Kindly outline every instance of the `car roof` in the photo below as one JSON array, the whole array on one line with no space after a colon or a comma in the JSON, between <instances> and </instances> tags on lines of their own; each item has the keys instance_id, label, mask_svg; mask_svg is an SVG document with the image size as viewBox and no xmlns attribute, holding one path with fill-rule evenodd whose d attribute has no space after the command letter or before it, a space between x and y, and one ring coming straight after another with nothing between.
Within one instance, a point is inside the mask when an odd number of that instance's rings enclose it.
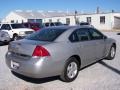
<instances>
[{"instance_id":1,"label":"car roof","mask_svg":"<svg viewBox=\"0 0 120 90\"><path fill-rule=\"evenodd\" d=\"M4 24L22 24L20 23L1 23L1 25Z\"/></svg>"},{"instance_id":2,"label":"car roof","mask_svg":"<svg viewBox=\"0 0 120 90\"><path fill-rule=\"evenodd\" d=\"M74 26L69 26L63 25L65 26L58 26L46 27L42 28L45 29L54 29L52 28L57 29L66 29L67 30L72 29L85 28L92 28L94 27L86 26L82 26L78 25Z\"/></svg>"}]
</instances>

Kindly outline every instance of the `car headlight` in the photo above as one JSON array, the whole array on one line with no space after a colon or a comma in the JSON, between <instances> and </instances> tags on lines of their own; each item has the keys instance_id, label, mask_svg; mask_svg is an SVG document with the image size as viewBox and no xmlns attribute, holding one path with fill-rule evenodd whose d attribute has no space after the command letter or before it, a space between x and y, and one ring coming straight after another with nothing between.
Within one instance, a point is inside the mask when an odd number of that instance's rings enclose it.
<instances>
[{"instance_id":1,"label":"car headlight","mask_svg":"<svg viewBox=\"0 0 120 90\"><path fill-rule=\"evenodd\" d=\"M19 35L25 35L25 32L21 32L23 31L19 32Z\"/></svg>"}]
</instances>

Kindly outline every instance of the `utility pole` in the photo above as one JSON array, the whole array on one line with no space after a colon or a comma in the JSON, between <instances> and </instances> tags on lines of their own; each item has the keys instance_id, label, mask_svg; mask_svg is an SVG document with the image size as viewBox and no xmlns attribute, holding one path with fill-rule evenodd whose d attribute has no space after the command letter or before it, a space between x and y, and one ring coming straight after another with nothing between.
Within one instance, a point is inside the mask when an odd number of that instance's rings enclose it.
<instances>
[{"instance_id":1,"label":"utility pole","mask_svg":"<svg viewBox=\"0 0 120 90\"><path fill-rule=\"evenodd\" d=\"M75 24L77 25L78 24L77 21L77 13L78 13L75 9L75 13L74 11L75 15L74 13Z\"/></svg>"}]
</instances>

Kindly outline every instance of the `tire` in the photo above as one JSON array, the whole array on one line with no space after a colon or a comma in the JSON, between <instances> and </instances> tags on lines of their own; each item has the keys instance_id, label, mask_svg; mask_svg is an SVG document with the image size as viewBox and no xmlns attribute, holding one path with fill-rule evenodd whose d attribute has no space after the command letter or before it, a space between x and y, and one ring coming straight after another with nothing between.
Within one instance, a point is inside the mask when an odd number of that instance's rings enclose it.
<instances>
[{"instance_id":1,"label":"tire","mask_svg":"<svg viewBox=\"0 0 120 90\"><path fill-rule=\"evenodd\" d=\"M18 35L17 34L13 35L13 36L12 40L15 41L18 39Z\"/></svg>"},{"instance_id":2,"label":"tire","mask_svg":"<svg viewBox=\"0 0 120 90\"><path fill-rule=\"evenodd\" d=\"M114 45L111 46L108 56L104 59L111 60L115 58L116 50L116 46Z\"/></svg>"},{"instance_id":3,"label":"tire","mask_svg":"<svg viewBox=\"0 0 120 90\"><path fill-rule=\"evenodd\" d=\"M80 66L79 63L75 57L70 57L72 58L69 58L65 65L64 69L60 77L63 81L67 82L71 82L71 81L75 80L78 75L79 67Z\"/></svg>"}]
</instances>

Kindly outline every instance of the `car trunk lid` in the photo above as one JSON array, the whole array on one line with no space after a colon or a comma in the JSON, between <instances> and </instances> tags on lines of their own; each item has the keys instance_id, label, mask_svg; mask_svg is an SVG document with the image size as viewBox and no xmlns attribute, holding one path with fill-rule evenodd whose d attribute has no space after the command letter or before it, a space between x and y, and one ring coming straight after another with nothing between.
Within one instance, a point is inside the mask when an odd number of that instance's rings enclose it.
<instances>
[{"instance_id":1,"label":"car trunk lid","mask_svg":"<svg viewBox=\"0 0 120 90\"><path fill-rule=\"evenodd\" d=\"M23 56L33 56L33 52L34 54L35 52L36 47L38 47L38 46L42 48L43 51L43 49L46 50L44 46L44 49L43 46L51 43L51 42L38 41L30 40L21 40L19 41L15 41L11 43L10 43L9 47L9 51L14 53L21 54ZM37 49L38 49L39 48L37 48Z\"/></svg>"}]
</instances>

